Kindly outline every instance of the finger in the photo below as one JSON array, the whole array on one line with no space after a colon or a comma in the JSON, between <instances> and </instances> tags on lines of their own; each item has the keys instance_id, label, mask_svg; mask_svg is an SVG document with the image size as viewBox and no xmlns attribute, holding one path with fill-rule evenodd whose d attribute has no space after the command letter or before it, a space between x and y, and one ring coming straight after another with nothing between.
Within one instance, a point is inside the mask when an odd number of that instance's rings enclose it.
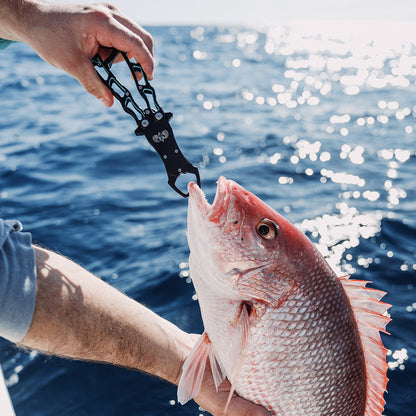
<instances>
[{"instance_id":1,"label":"finger","mask_svg":"<svg viewBox=\"0 0 416 416\"><path fill-rule=\"evenodd\" d=\"M153 39L149 32L148 32L143 28L127 17L123 15L119 14L119 15L115 14L114 17L118 22L124 26L137 35L142 39L150 53L153 57Z\"/></svg>"},{"instance_id":2,"label":"finger","mask_svg":"<svg viewBox=\"0 0 416 416\"><path fill-rule=\"evenodd\" d=\"M109 10L113 18L132 32L139 36L144 42L147 48L153 56L153 40L151 35L146 30L131 19L123 14L113 5L107 4L105 7Z\"/></svg>"},{"instance_id":3,"label":"finger","mask_svg":"<svg viewBox=\"0 0 416 416\"><path fill-rule=\"evenodd\" d=\"M89 93L97 98L107 107L111 107L114 102L114 98L110 90L107 88L99 77L91 62L87 59L81 63L77 67L77 72L72 74Z\"/></svg>"},{"instance_id":4,"label":"finger","mask_svg":"<svg viewBox=\"0 0 416 416\"><path fill-rule=\"evenodd\" d=\"M263 407L252 403L242 398L237 396L238 397L233 397L229 404L226 412L226 416L270 416L270 413Z\"/></svg>"},{"instance_id":5,"label":"finger","mask_svg":"<svg viewBox=\"0 0 416 416\"><path fill-rule=\"evenodd\" d=\"M215 416L219 415L228 416L270 416L270 413L263 407L246 400L234 393L230 401L227 406L231 385L227 379L220 385L217 391L214 385L214 382L210 373L210 367L207 365L207 371L205 375L205 383L199 395L194 400L205 409Z\"/></svg>"},{"instance_id":6,"label":"finger","mask_svg":"<svg viewBox=\"0 0 416 416\"><path fill-rule=\"evenodd\" d=\"M118 8L111 4L100 5L100 7L104 7L105 12L123 26L142 39L147 48L153 57L153 39L149 32L121 12L120 12ZM120 58L118 56L115 62L119 62ZM131 56L128 57L131 58Z\"/></svg>"},{"instance_id":7,"label":"finger","mask_svg":"<svg viewBox=\"0 0 416 416\"><path fill-rule=\"evenodd\" d=\"M113 53L114 49L105 47L99 47L98 49L98 53L103 61L106 61L110 56ZM122 54L117 53L116 57L112 60L112 63L120 62L124 58L120 55Z\"/></svg>"},{"instance_id":8,"label":"finger","mask_svg":"<svg viewBox=\"0 0 416 416\"><path fill-rule=\"evenodd\" d=\"M107 47L112 47L130 54L140 63L149 79L153 79L153 70L154 66L153 57L143 40L138 35L134 33L117 21L114 20L110 30L96 34L97 40L100 45Z\"/></svg>"},{"instance_id":9,"label":"finger","mask_svg":"<svg viewBox=\"0 0 416 416\"><path fill-rule=\"evenodd\" d=\"M122 55L120 54L119 53L115 59L114 59L113 63L118 63L123 61L124 59ZM127 53L128 60L129 59L133 58L132 57L131 53Z\"/></svg>"}]
</instances>

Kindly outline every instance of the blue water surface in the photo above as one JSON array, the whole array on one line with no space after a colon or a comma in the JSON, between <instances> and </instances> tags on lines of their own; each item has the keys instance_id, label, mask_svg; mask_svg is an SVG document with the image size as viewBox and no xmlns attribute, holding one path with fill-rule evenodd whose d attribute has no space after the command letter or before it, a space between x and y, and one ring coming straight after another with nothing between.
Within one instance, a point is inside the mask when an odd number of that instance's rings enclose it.
<instances>
[{"instance_id":1,"label":"blue water surface","mask_svg":"<svg viewBox=\"0 0 416 416\"><path fill-rule=\"evenodd\" d=\"M393 320L388 327L391 336L382 336L388 350L389 380L385 416L414 416L416 412L416 142L416 32L407 26L325 25L262 27L148 27L154 38L157 63L153 84L163 109L174 113L172 125L184 155L200 168L204 191L211 202L220 174L237 181L295 223L312 238L339 274L348 274L374 282L373 286L388 292L384 300L393 305L389 312ZM143 137L134 136L135 122L117 105L107 110L72 78L44 62L26 45L14 44L2 53L0 64L0 217L19 219L35 242L64 254L187 331L202 332L201 319L187 267L186 215L188 202L169 189L162 162ZM70 361L21 350L0 339L0 360L18 416L78 415L198 415L203 412L194 402L183 406L176 404L176 387L149 376L109 366ZM125 68L119 67L120 75L129 80Z\"/></svg>"}]
</instances>

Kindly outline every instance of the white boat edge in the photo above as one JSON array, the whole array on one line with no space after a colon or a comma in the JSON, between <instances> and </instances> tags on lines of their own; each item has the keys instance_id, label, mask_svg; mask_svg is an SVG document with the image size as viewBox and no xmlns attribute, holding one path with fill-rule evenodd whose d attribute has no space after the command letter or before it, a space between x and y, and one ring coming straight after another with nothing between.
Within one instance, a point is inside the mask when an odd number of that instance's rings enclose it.
<instances>
[{"instance_id":1,"label":"white boat edge","mask_svg":"<svg viewBox=\"0 0 416 416\"><path fill-rule=\"evenodd\" d=\"M16 416L15 413L12 402L10 398L3 374L2 370L0 365L0 414L3 416Z\"/></svg>"}]
</instances>

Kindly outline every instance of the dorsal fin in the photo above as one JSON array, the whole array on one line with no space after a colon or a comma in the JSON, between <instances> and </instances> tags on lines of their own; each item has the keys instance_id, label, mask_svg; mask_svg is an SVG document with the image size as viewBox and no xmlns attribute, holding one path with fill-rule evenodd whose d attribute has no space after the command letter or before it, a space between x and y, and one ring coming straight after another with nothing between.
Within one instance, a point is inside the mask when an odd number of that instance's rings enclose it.
<instances>
[{"instance_id":1,"label":"dorsal fin","mask_svg":"<svg viewBox=\"0 0 416 416\"><path fill-rule=\"evenodd\" d=\"M385 292L378 290L365 287L368 281L349 280L349 276L342 276L340 281L350 301L356 320L363 348L366 369L367 389L366 403L364 416L381 416L382 414L385 402L383 396L386 389L388 380L386 375L388 367L386 360L387 349L383 346L379 331L386 332L385 328L391 319L384 313L392 306L379 300L385 295Z\"/></svg>"}]
</instances>

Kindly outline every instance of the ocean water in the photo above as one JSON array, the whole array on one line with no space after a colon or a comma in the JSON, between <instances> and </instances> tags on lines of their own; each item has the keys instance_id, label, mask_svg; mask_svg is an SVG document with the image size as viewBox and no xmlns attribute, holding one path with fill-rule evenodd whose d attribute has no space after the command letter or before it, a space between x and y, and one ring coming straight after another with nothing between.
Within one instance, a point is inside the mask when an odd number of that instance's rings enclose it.
<instances>
[{"instance_id":1,"label":"ocean water","mask_svg":"<svg viewBox=\"0 0 416 416\"><path fill-rule=\"evenodd\" d=\"M212 203L219 175L236 180L304 230L319 247L338 273L373 281L373 286L388 292L384 300L394 306L389 310L392 320L383 339L388 350L389 380L384 416L414 416L416 412L416 74L416 29L406 24L319 24L263 27L152 27L157 63L153 85L163 109L174 113L172 125L183 154L200 168L203 189ZM109 110L87 94L75 80L40 60L26 45L14 44L0 54L0 214L2 218L19 218L35 242L66 255L187 331L202 332L202 324L187 266L186 218L188 202L169 189L161 160L144 138L134 136L135 122L116 104ZM0 360L18 416L78 415L198 415L204 412L193 403L182 406L176 403L176 387L149 376L109 366L70 361L21 350L0 339Z\"/></svg>"}]
</instances>

